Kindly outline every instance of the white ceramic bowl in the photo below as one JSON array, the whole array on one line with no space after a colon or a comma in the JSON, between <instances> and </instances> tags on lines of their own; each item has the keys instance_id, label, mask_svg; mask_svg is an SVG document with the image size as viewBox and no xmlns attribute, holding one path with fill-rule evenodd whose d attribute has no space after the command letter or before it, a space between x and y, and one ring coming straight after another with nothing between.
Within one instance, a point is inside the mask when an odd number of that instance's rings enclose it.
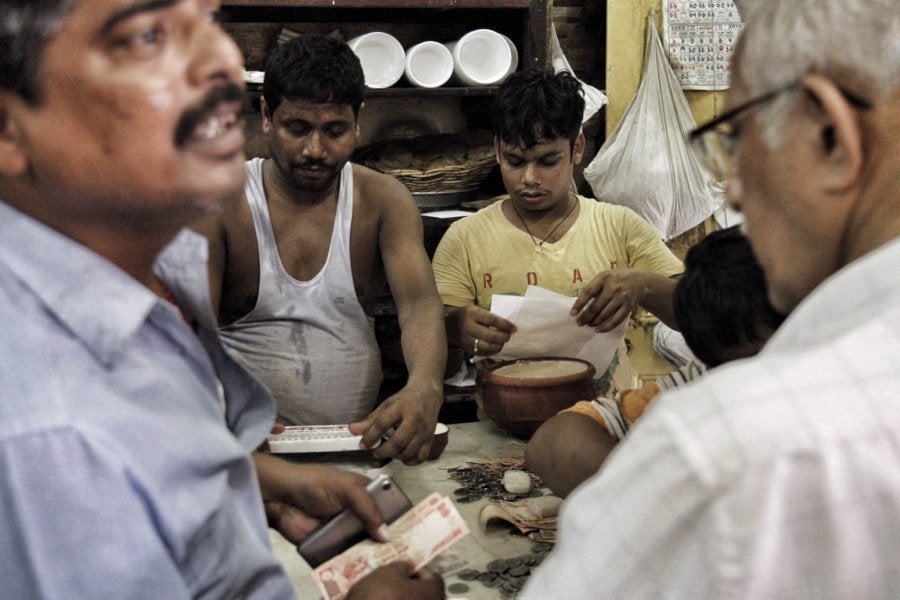
<instances>
[{"instance_id":1,"label":"white ceramic bowl","mask_svg":"<svg viewBox=\"0 0 900 600\"><path fill-rule=\"evenodd\" d=\"M364 74L366 86L370 88L388 88L395 84L403 76L405 65L405 52L399 41L388 33L375 31L367 33L351 39L347 43L360 60Z\"/></svg>"},{"instance_id":2,"label":"white ceramic bowl","mask_svg":"<svg viewBox=\"0 0 900 600\"><path fill-rule=\"evenodd\" d=\"M456 41L446 45L454 57L454 75L466 86L485 86L496 85L502 82L514 69L512 51L510 45L502 34L488 29L477 29L469 32Z\"/></svg>"},{"instance_id":3,"label":"white ceramic bowl","mask_svg":"<svg viewBox=\"0 0 900 600\"><path fill-rule=\"evenodd\" d=\"M504 80L510 75L517 69L519 60L519 56L517 48L512 40L508 36L501 34L506 41L510 49L511 53L511 64L509 69Z\"/></svg>"},{"instance_id":4,"label":"white ceramic bowl","mask_svg":"<svg viewBox=\"0 0 900 600\"><path fill-rule=\"evenodd\" d=\"M411 47L406 51L405 74L408 81L415 86L425 88L434 88L439 87L448 81L453 74L454 61L451 52L443 44L433 41L425 41Z\"/></svg>"}]
</instances>

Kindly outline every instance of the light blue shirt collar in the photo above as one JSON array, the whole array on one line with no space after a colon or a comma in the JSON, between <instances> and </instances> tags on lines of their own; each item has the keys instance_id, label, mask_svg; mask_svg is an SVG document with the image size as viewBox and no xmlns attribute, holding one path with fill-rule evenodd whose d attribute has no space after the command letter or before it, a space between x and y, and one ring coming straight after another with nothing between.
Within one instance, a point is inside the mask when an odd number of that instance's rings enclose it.
<instances>
[{"instance_id":1,"label":"light blue shirt collar","mask_svg":"<svg viewBox=\"0 0 900 600\"><path fill-rule=\"evenodd\" d=\"M104 364L110 365L122 346L136 333L159 299L154 294L120 269L84 246L0 201L0 236L8 241L0 247L0 258L47 306L66 327ZM95 319L97 313L115 315L109 319ZM62 256L67 257L66 265L59 265Z\"/></svg>"}]
</instances>

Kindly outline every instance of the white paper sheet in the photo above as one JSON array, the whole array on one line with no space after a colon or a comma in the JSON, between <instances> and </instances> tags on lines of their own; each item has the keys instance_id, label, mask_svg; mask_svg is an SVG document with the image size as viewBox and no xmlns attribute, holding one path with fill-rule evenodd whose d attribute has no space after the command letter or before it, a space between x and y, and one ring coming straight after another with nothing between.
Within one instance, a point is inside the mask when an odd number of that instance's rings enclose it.
<instances>
[{"instance_id":1,"label":"white paper sheet","mask_svg":"<svg viewBox=\"0 0 900 600\"><path fill-rule=\"evenodd\" d=\"M435 218L445 219L465 217L473 214L473 212L454 209L449 209L447 210L441 210L422 213L421 216L425 216Z\"/></svg>"},{"instance_id":2,"label":"white paper sheet","mask_svg":"<svg viewBox=\"0 0 900 600\"><path fill-rule=\"evenodd\" d=\"M610 332L598 333L591 327L577 325L576 318L568 314L575 299L537 286L529 286L524 296L515 296L494 294L490 311L515 323L517 329L500 353L489 357L496 360L505 360L553 356L583 359L593 364L596 369L596 377L601 376L607 369L614 356L628 323L627 319Z\"/></svg>"}]
</instances>

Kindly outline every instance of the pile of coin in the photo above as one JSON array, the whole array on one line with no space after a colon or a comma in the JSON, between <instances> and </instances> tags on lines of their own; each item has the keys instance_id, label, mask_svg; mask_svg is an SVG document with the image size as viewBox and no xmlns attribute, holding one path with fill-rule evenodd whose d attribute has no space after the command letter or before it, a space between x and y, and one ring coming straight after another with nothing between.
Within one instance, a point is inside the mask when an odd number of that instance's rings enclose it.
<instances>
[{"instance_id":1,"label":"pile of coin","mask_svg":"<svg viewBox=\"0 0 900 600\"><path fill-rule=\"evenodd\" d=\"M542 485L540 479L518 462L507 463L470 463L466 466L449 468L448 472L451 478L462 485L454 491L456 501L462 503L472 502L482 498L486 498L493 502L511 502L525 498L541 496L543 492L537 488ZM503 473L510 469L522 470L528 472L532 479L533 483L532 489L526 494L516 494L506 490L503 483Z\"/></svg>"},{"instance_id":2,"label":"pile of coin","mask_svg":"<svg viewBox=\"0 0 900 600\"><path fill-rule=\"evenodd\" d=\"M469 591L469 586L466 582L477 582L486 587L498 589L502 598L514 598L524 586L533 568L540 564L552 548L552 544L541 542L533 544L530 552L511 558L494 560L487 564L484 570L480 570L472 568L460 571L455 575L463 581L449 584L447 588L448 593L452 595L464 594Z\"/></svg>"}]
</instances>

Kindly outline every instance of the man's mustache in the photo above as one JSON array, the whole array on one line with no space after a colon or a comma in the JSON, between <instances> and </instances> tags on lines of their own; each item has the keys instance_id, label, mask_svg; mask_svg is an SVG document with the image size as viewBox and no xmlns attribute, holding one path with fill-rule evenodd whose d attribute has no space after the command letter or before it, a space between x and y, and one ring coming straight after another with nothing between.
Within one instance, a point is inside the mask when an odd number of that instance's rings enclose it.
<instances>
[{"instance_id":1,"label":"man's mustache","mask_svg":"<svg viewBox=\"0 0 900 600\"><path fill-rule=\"evenodd\" d=\"M228 83L212 90L200 105L187 110L179 120L174 134L176 147L181 149L185 145L196 127L214 113L222 103L239 101L243 102L246 98L243 88L233 83Z\"/></svg>"}]
</instances>

